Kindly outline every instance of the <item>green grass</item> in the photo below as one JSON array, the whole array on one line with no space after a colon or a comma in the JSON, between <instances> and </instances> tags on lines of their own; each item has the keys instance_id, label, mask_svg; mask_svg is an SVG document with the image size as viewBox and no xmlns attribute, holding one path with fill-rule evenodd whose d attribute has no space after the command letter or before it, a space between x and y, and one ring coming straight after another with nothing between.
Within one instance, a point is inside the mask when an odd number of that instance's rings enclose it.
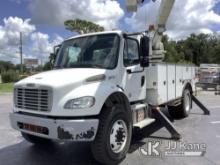
<instances>
[{"instance_id":1,"label":"green grass","mask_svg":"<svg viewBox=\"0 0 220 165\"><path fill-rule=\"evenodd\" d=\"M2 83L4 84L0 84L0 94L4 93L8 93L13 91L13 83Z\"/></svg>"}]
</instances>

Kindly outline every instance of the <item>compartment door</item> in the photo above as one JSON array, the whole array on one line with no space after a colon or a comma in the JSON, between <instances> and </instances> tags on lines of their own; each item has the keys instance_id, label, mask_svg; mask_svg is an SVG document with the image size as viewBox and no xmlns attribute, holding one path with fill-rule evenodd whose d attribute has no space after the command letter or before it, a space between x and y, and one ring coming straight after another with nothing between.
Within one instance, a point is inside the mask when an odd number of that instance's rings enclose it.
<instances>
[{"instance_id":1,"label":"compartment door","mask_svg":"<svg viewBox=\"0 0 220 165\"><path fill-rule=\"evenodd\" d=\"M174 65L167 65L167 77L168 87L167 85L168 89L167 88L168 99L169 101L174 99L176 98L175 94L176 96L176 85L175 87L176 82L175 82L176 80L175 75L176 77L176 73L175 69L176 71L176 66Z\"/></svg>"},{"instance_id":2,"label":"compartment door","mask_svg":"<svg viewBox=\"0 0 220 165\"><path fill-rule=\"evenodd\" d=\"M158 96L158 103L166 103L168 100L168 96L167 91L168 87L167 76L167 65L165 64L160 64L156 67L158 67L158 90L157 88Z\"/></svg>"},{"instance_id":3,"label":"compartment door","mask_svg":"<svg viewBox=\"0 0 220 165\"><path fill-rule=\"evenodd\" d=\"M182 96L182 89L184 84L183 81L183 66L178 66L177 64L176 69L176 96L177 98Z\"/></svg>"}]
</instances>

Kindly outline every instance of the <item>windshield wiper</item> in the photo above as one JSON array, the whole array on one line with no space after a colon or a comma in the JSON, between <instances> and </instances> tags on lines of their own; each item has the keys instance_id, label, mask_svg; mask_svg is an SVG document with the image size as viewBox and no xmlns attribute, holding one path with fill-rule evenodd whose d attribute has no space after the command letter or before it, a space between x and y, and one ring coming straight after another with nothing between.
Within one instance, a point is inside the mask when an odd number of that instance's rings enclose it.
<instances>
[{"instance_id":1,"label":"windshield wiper","mask_svg":"<svg viewBox=\"0 0 220 165\"><path fill-rule=\"evenodd\" d=\"M85 64L81 63L83 64L75 64L68 67L69 68L84 68L88 67L91 68L100 68L104 69L104 67L100 65L96 64Z\"/></svg>"},{"instance_id":2,"label":"windshield wiper","mask_svg":"<svg viewBox=\"0 0 220 165\"><path fill-rule=\"evenodd\" d=\"M58 66L54 66L53 69L62 69L64 67Z\"/></svg>"}]
</instances>

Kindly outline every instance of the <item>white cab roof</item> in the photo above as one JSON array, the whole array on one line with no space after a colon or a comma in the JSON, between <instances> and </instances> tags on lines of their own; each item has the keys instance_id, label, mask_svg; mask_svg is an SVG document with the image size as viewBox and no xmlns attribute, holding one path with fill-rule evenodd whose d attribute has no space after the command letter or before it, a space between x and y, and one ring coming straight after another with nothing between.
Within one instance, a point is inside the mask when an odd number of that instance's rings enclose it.
<instances>
[{"instance_id":1,"label":"white cab roof","mask_svg":"<svg viewBox=\"0 0 220 165\"><path fill-rule=\"evenodd\" d=\"M114 30L116 31L110 31L98 32L85 34L79 35L74 36L67 39L65 40L68 40L81 37L90 36L94 35L109 34L116 34L121 35L123 32L119 30Z\"/></svg>"}]
</instances>

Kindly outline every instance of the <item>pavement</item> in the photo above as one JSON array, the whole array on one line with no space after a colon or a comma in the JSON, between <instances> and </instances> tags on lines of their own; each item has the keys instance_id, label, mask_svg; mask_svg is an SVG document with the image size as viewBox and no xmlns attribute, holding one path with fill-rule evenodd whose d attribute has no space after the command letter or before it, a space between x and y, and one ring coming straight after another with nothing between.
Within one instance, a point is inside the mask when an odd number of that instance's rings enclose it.
<instances>
[{"instance_id":1,"label":"pavement","mask_svg":"<svg viewBox=\"0 0 220 165\"><path fill-rule=\"evenodd\" d=\"M198 97L201 102L205 104L211 112L210 116L203 115L203 112L198 107L194 105L189 117L184 119L171 121L183 138L178 141L172 140L168 131L159 123L147 127L140 133L134 136L132 142L129 152L121 165L158 165L162 164L169 165L186 165L190 164L197 165L220 165L220 96L215 96L213 92L199 92ZM23 139L18 131L11 129L9 121L9 112L11 111L12 103L12 94L6 94L0 95L0 165L59 165L85 165L83 164L93 165L97 164L93 158L89 148L90 144L88 143L76 143L70 142L66 143L60 142L55 142L48 146L34 146ZM166 156L164 155L166 151L177 151L176 149L168 150L167 148L171 143L174 149L176 144L180 148L185 146L184 151L200 151L201 147L204 152L202 156ZM157 144L159 141L159 146L148 151L150 144ZM159 151L159 156L155 155L156 151ZM166 110L163 110L166 115Z\"/></svg>"}]
</instances>

